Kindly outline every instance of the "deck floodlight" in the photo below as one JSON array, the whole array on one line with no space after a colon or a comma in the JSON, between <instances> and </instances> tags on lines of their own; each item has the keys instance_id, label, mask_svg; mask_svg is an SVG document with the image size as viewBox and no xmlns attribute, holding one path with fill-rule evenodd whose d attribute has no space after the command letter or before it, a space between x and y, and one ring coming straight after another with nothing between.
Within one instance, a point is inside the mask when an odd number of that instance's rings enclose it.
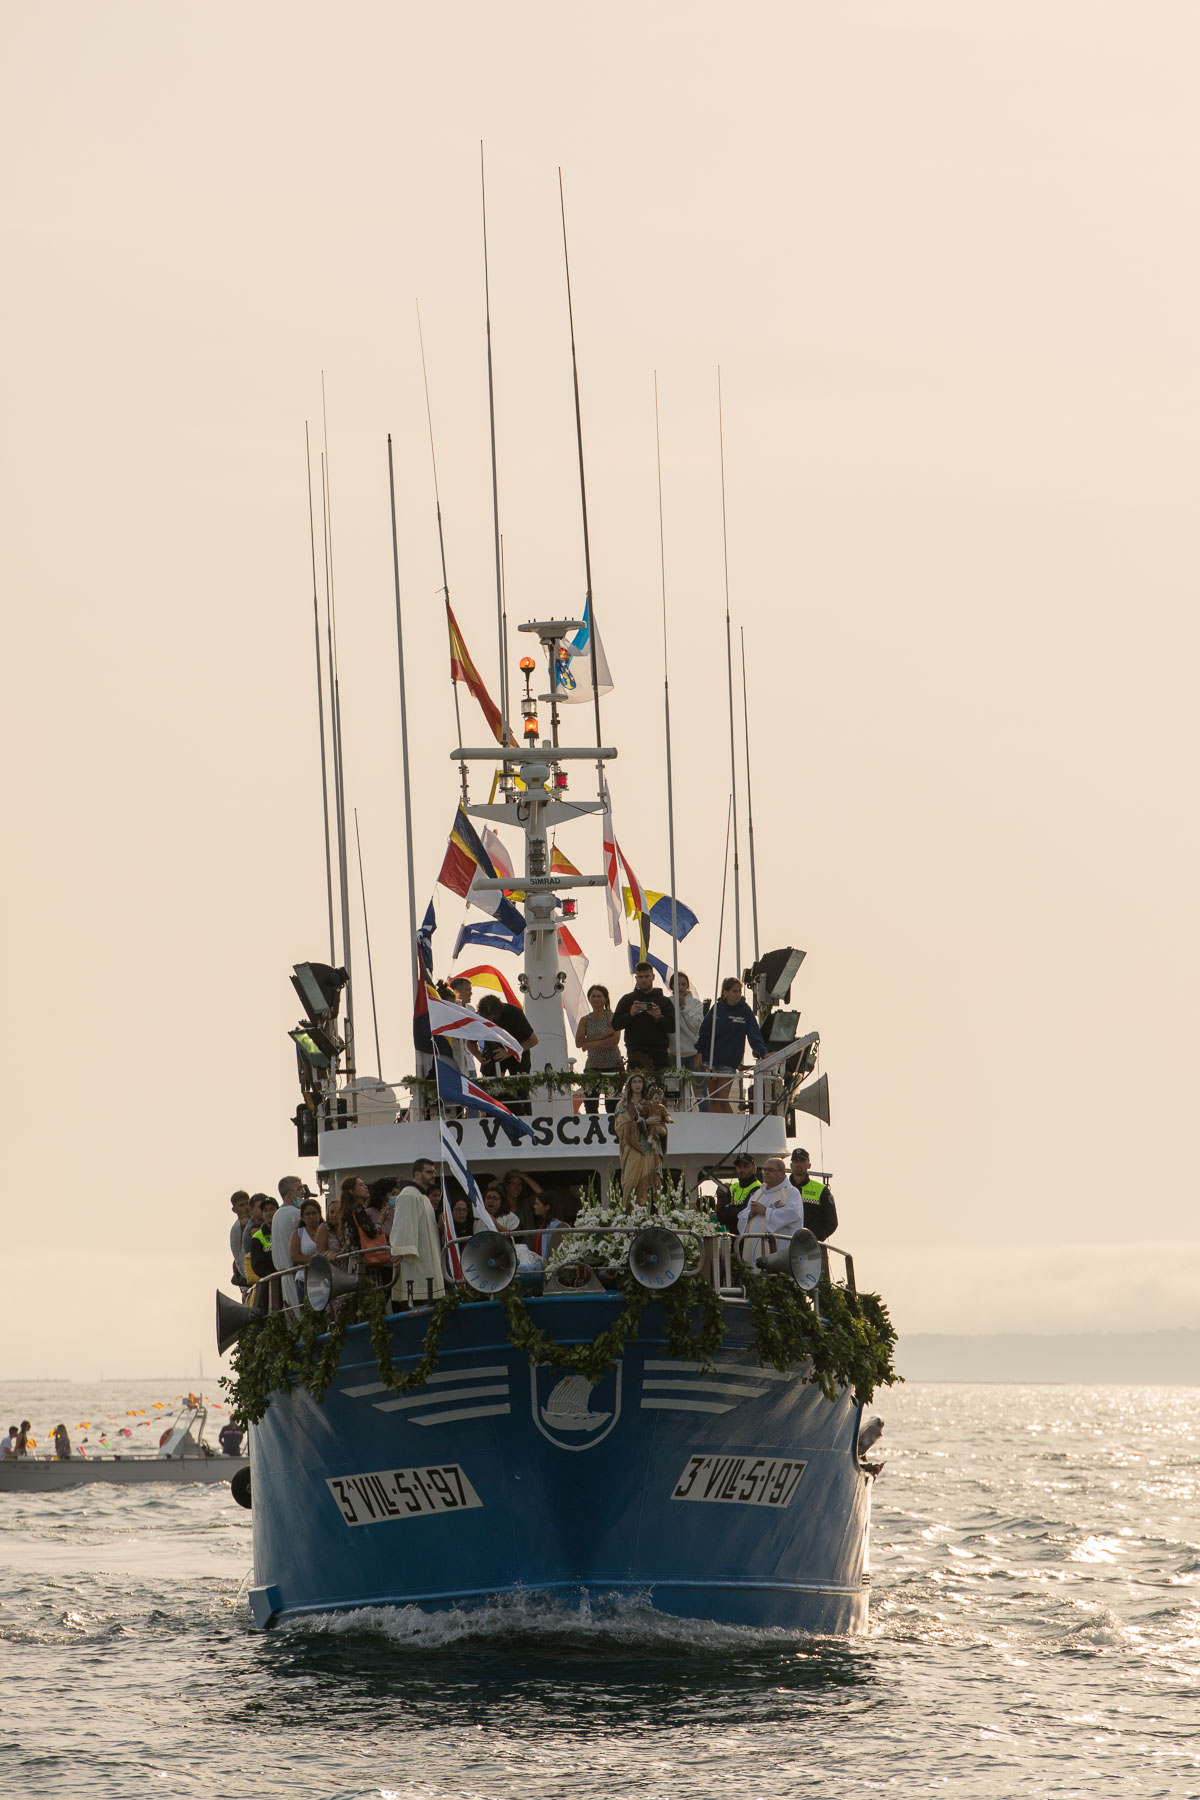
<instances>
[{"instance_id":1,"label":"deck floodlight","mask_svg":"<svg viewBox=\"0 0 1200 1800\"><path fill-rule=\"evenodd\" d=\"M771 1013L767 1039L770 1049L782 1049L794 1042L800 1015L798 1011L786 1010L778 1010Z\"/></svg>"},{"instance_id":2,"label":"deck floodlight","mask_svg":"<svg viewBox=\"0 0 1200 1800\"><path fill-rule=\"evenodd\" d=\"M315 1024L326 1026L335 1020L340 1009L341 994L348 981L347 970L319 963L302 963L294 966L291 981L310 1021Z\"/></svg>"},{"instance_id":3,"label":"deck floodlight","mask_svg":"<svg viewBox=\"0 0 1200 1800\"><path fill-rule=\"evenodd\" d=\"M324 1070L329 1068L335 1059L341 1046L341 1042L314 1025L300 1025L288 1033L296 1045L298 1050L310 1067Z\"/></svg>"},{"instance_id":4,"label":"deck floodlight","mask_svg":"<svg viewBox=\"0 0 1200 1800\"><path fill-rule=\"evenodd\" d=\"M628 1254L628 1266L633 1277L642 1287L653 1290L661 1290L673 1285L683 1272L686 1258L682 1241L676 1233L663 1227L652 1226L639 1231L632 1240Z\"/></svg>"},{"instance_id":5,"label":"deck floodlight","mask_svg":"<svg viewBox=\"0 0 1200 1800\"><path fill-rule=\"evenodd\" d=\"M510 1238L503 1233L492 1231L477 1232L460 1243L458 1251L464 1280L476 1292L487 1295L498 1294L509 1286L517 1273L518 1260Z\"/></svg>"},{"instance_id":6,"label":"deck floodlight","mask_svg":"<svg viewBox=\"0 0 1200 1800\"><path fill-rule=\"evenodd\" d=\"M357 1278L332 1264L326 1256L318 1254L310 1259L306 1269L304 1288L305 1301L312 1310L319 1313L325 1311L332 1300L357 1289Z\"/></svg>"},{"instance_id":7,"label":"deck floodlight","mask_svg":"<svg viewBox=\"0 0 1200 1800\"><path fill-rule=\"evenodd\" d=\"M218 1354L223 1355L239 1337L246 1326L262 1316L256 1309L233 1300L219 1290L216 1293L216 1334Z\"/></svg>"},{"instance_id":8,"label":"deck floodlight","mask_svg":"<svg viewBox=\"0 0 1200 1800\"><path fill-rule=\"evenodd\" d=\"M768 1000L785 1002L789 1000L791 983L806 955L806 951L785 947L764 954L755 964L751 972L753 978L762 980Z\"/></svg>"},{"instance_id":9,"label":"deck floodlight","mask_svg":"<svg viewBox=\"0 0 1200 1800\"><path fill-rule=\"evenodd\" d=\"M292 1118L297 1134L297 1155L302 1158L316 1156L319 1152L318 1116L312 1107L301 1102Z\"/></svg>"},{"instance_id":10,"label":"deck floodlight","mask_svg":"<svg viewBox=\"0 0 1200 1800\"><path fill-rule=\"evenodd\" d=\"M823 1273L823 1260L820 1244L814 1233L801 1226L793 1235L786 1245L767 1256L761 1264L762 1270L779 1273L788 1273L802 1291L809 1292L816 1288Z\"/></svg>"}]
</instances>

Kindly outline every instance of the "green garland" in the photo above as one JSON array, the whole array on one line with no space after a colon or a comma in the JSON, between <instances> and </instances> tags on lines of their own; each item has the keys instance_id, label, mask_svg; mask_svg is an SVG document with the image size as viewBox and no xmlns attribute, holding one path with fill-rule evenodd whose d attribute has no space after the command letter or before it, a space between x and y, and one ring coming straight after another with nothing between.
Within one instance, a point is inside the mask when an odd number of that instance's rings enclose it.
<instances>
[{"instance_id":1,"label":"green garland","mask_svg":"<svg viewBox=\"0 0 1200 1800\"><path fill-rule=\"evenodd\" d=\"M248 1325L233 1350L231 1376L221 1378L236 1417L255 1424L265 1415L272 1394L303 1385L320 1404L337 1370L346 1335L351 1326L365 1321L381 1383L400 1396L424 1386L438 1366L445 1323L459 1306L477 1298L464 1290L450 1291L432 1305L420 1360L407 1372L395 1369L384 1290L371 1285L343 1298L334 1320L305 1308L298 1325L287 1311L278 1311ZM866 1405L878 1387L899 1381L891 1360L897 1336L881 1299L822 1282L817 1308L784 1275L760 1274L741 1264L737 1269L749 1300L756 1349L761 1363L786 1371L807 1360L821 1393L832 1402L844 1388L852 1388L856 1401ZM663 1304L668 1344L673 1357L710 1366L725 1334L725 1313L718 1295L704 1276L686 1275L659 1296L623 1276L618 1289L625 1303L620 1315L589 1344L561 1345L537 1325L515 1284L500 1294L512 1345L534 1364L580 1375L597 1385L637 1335L643 1313L656 1298Z\"/></svg>"},{"instance_id":2,"label":"green garland","mask_svg":"<svg viewBox=\"0 0 1200 1800\"><path fill-rule=\"evenodd\" d=\"M816 1306L785 1274L762 1274L735 1258L736 1279L744 1285L750 1306L756 1347L761 1363L784 1371L807 1359L812 1365L812 1378L826 1399L834 1401L841 1389L852 1388L856 1402L867 1405L878 1388L901 1381L891 1361L897 1337L884 1302L875 1293L860 1294L823 1279L818 1287Z\"/></svg>"},{"instance_id":3,"label":"green garland","mask_svg":"<svg viewBox=\"0 0 1200 1800\"><path fill-rule=\"evenodd\" d=\"M550 1090L559 1094L579 1092L590 1095L619 1092L627 1076L619 1071L550 1069L515 1075L481 1077L480 1084L496 1099L522 1101ZM686 1068L678 1070L670 1066L661 1071L642 1071L668 1093L703 1084L705 1078ZM411 1075L403 1078L399 1084L422 1095L428 1108L436 1108L437 1091L435 1078Z\"/></svg>"}]
</instances>

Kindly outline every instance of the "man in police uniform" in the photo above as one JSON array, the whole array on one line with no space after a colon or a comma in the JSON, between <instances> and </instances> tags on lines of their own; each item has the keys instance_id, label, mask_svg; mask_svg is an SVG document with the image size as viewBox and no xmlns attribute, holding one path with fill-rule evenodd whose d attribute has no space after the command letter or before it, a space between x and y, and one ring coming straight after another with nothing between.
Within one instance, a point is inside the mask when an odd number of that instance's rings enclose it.
<instances>
[{"instance_id":1,"label":"man in police uniform","mask_svg":"<svg viewBox=\"0 0 1200 1800\"><path fill-rule=\"evenodd\" d=\"M799 1191L804 1202L804 1224L821 1242L829 1239L837 1229L838 1219L832 1192L824 1182L811 1176L811 1164L807 1150L797 1148L791 1154L790 1183Z\"/></svg>"},{"instance_id":2,"label":"man in police uniform","mask_svg":"<svg viewBox=\"0 0 1200 1800\"><path fill-rule=\"evenodd\" d=\"M738 1215L753 1194L761 1190L762 1184L758 1176L755 1158L743 1153L734 1158L735 1179L726 1187L722 1186L719 1196L720 1202L715 1209L713 1216L732 1235L736 1235Z\"/></svg>"}]
</instances>

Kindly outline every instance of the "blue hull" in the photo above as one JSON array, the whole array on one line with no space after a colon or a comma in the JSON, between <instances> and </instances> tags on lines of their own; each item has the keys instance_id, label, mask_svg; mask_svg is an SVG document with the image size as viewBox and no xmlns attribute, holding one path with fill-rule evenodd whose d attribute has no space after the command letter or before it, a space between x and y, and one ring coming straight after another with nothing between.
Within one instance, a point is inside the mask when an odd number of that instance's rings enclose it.
<instances>
[{"instance_id":1,"label":"blue hull","mask_svg":"<svg viewBox=\"0 0 1200 1800\"><path fill-rule=\"evenodd\" d=\"M286 1616L373 1606L466 1607L510 1593L638 1594L669 1615L838 1635L866 1629L866 1548L871 1484L855 1458L859 1410L848 1394L831 1404L799 1377L759 1367L745 1306L726 1306L726 1336L713 1371L671 1357L658 1306L644 1313L638 1339L599 1386L532 1367L509 1343L502 1308L489 1302L462 1308L447 1321L437 1373L419 1393L394 1397L380 1383L364 1325L348 1332L339 1370L321 1406L302 1388L275 1398L251 1437L255 1582L249 1601L261 1626ZM582 1295L529 1301L537 1325L563 1343L591 1342L622 1310L618 1296ZM420 1357L428 1314L390 1318L393 1360L402 1368Z\"/></svg>"}]
</instances>

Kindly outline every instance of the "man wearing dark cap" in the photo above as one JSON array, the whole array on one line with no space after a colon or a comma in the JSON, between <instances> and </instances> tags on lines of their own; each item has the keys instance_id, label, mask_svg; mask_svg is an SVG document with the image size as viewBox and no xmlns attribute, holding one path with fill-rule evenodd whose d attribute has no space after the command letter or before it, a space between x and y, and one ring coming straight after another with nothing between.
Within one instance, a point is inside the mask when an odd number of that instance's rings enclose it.
<instances>
[{"instance_id":1,"label":"man wearing dark cap","mask_svg":"<svg viewBox=\"0 0 1200 1800\"><path fill-rule=\"evenodd\" d=\"M755 1159L747 1153L741 1153L734 1158L735 1179L727 1186L721 1184L718 1191L718 1203L712 1216L732 1235L736 1235L738 1216L753 1195L761 1190L762 1184L758 1176Z\"/></svg>"},{"instance_id":2,"label":"man wearing dark cap","mask_svg":"<svg viewBox=\"0 0 1200 1800\"><path fill-rule=\"evenodd\" d=\"M655 968L647 961L640 961L634 971L634 989L620 999L613 1015L613 1030L624 1032L627 1065L629 1069L664 1069L672 1061L669 1041L676 1028L675 1008L671 999L654 986Z\"/></svg>"},{"instance_id":3,"label":"man wearing dark cap","mask_svg":"<svg viewBox=\"0 0 1200 1800\"><path fill-rule=\"evenodd\" d=\"M829 1239L837 1229L838 1219L835 1203L830 1189L821 1179L812 1177L810 1159L807 1150L798 1148L792 1152L789 1172L791 1185L799 1191L804 1203L804 1224L821 1242Z\"/></svg>"}]
</instances>

